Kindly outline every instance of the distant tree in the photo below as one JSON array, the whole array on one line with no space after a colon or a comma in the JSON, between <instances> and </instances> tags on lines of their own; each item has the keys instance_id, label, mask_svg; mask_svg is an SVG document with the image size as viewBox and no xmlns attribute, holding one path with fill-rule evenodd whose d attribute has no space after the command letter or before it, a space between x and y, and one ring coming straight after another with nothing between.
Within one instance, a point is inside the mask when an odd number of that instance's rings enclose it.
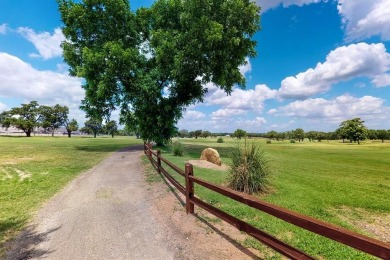
<instances>
[{"instance_id":1,"label":"distant tree","mask_svg":"<svg viewBox=\"0 0 390 260\"><path fill-rule=\"evenodd\" d=\"M266 133L267 138L272 139L277 138L278 133L276 131L272 130L273 131L268 131L270 132Z\"/></svg>"},{"instance_id":2,"label":"distant tree","mask_svg":"<svg viewBox=\"0 0 390 260\"><path fill-rule=\"evenodd\" d=\"M276 137L279 142L279 138L280 139L283 141L286 137L286 133L284 132L278 132L277 135L277 137Z\"/></svg>"},{"instance_id":3,"label":"distant tree","mask_svg":"<svg viewBox=\"0 0 390 260\"><path fill-rule=\"evenodd\" d=\"M40 109L39 105L37 101L32 101L27 104L21 104L21 107L15 107L8 111L4 111L2 114L2 126L7 128L13 126L21 130L25 133L27 137L31 137L31 133L33 132L34 128L38 126L41 119Z\"/></svg>"},{"instance_id":4,"label":"distant tree","mask_svg":"<svg viewBox=\"0 0 390 260\"><path fill-rule=\"evenodd\" d=\"M184 138L189 137L190 135L188 130L186 129L181 129L178 133L179 137Z\"/></svg>"},{"instance_id":5,"label":"distant tree","mask_svg":"<svg viewBox=\"0 0 390 260\"><path fill-rule=\"evenodd\" d=\"M384 142L385 139L389 139L390 135L389 131L385 130L377 130L377 138L379 138L382 142L383 144Z\"/></svg>"},{"instance_id":6,"label":"distant tree","mask_svg":"<svg viewBox=\"0 0 390 260\"><path fill-rule=\"evenodd\" d=\"M79 127L77 122L76 119L69 120L67 117L64 123L65 128L66 128L69 139L71 137L71 133L74 131L77 131Z\"/></svg>"},{"instance_id":7,"label":"distant tree","mask_svg":"<svg viewBox=\"0 0 390 260\"><path fill-rule=\"evenodd\" d=\"M194 130L196 131L192 131L189 133L191 137L195 137L195 139L196 139L201 136L202 132L202 130Z\"/></svg>"},{"instance_id":8,"label":"distant tree","mask_svg":"<svg viewBox=\"0 0 390 260\"><path fill-rule=\"evenodd\" d=\"M325 139L327 138L326 133L324 132L317 132L316 138L318 141L319 142L320 142Z\"/></svg>"},{"instance_id":9,"label":"distant tree","mask_svg":"<svg viewBox=\"0 0 390 260\"><path fill-rule=\"evenodd\" d=\"M202 131L201 137L206 138L210 136L211 136L211 132L210 132L206 130L204 131Z\"/></svg>"},{"instance_id":10,"label":"distant tree","mask_svg":"<svg viewBox=\"0 0 390 260\"><path fill-rule=\"evenodd\" d=\"M306 138L308 138L310 142L315 140L313 139L316 139L317 133L316 131L315 131L310 131L305 133Z\"/></svg>"},{"instance_id":11,"label":"distant tree","mask_svg":"<svg viewBox=\"0 0 390 260\"><path fill-rule=\"evenodd\" d=\"M104 131L108 134L110 134L114 139L114 135L118 132L118 126L116 121L114 120L110 120L112 121L107 122L105 126L104 127Z\"/></svg>"},{"instance_id":12,"label":"distant tree","mask_svg":"<svg viewBox=\"0 0 390 260\"><path fill-rule=\"evenodd\" d=\"M294 130L293 133L294 138L298 139L299 142L303 141L301 142L303 142L305 135L305 133L303 129L302 128L298 128Z\"/></svg>"},{"instance_id":13,"label":"distant tree","mask_svg":"<svg viewBox=\"0 0 390 260\"><path fill-rule=\"evenodd\" d=\"M337 131L335 131L338 136L338 137L342 139L343 143L345 143L345 139L348 137L346 132L345 129L346 128L340 127L335 130Z\"/></svg>"},{"instance_id":14,"label":"distant tree","mask_svg":"<svg viewBox=\"0 0 390 260\"><path fill-rule=\"evenodd\" d=\"M365 139L367 134L367 129L364 124L364 121L359 118L356 118L352 119L343 121L340 125L341 131L349 138L350 142L354 141L359 143L360 145L360 141Z\"/></svg>"},{"instance_id":15,"label":"distant tree","mask_svg":"<svg viewBox=\"0 0 390 260\"><path fill-rule=\"evenodd\" d=\"M97 119L90 119L83 124L85 125L82 129L82 131L89 134L93 134L95 139L96 137L96 135L102 131L102 124L101 120Z\"/></svg>"},{"instance_id":16,"label":"distant tree","mask_svg":"<svg viewBox=\"0 0 390 260\"><path fill-rule=\"evenodd\" d=\"M42 106L40 107L41 119L41 126L53 134L51 135L54 136L54 132L60 127L64 125L66 120L68 116L69 111L68 107L64 106L59 106L61 105L57 104L53 107L49 106Z\"/></svg>"},{"instance_id":17,"label":"distant tree","mask_svg":"<svg viewBox=\"0 0 390 260\"><path fill-rule=\"evenodd\" d=\"M368 129L367 132L367 138L371 140L375 140L379 138L378 135L378 130L372 129Z\"/></svg>"},{"instance_id":18,"label":"distant tree","mask_svg":"<svg viewBox=\"0 0 390 260\"><path fill-rule=\"evenodd\" d=\"M247 132L241 129L237 129L233 134L233 136L239 139L240 139L247 136Z\"/></svg>"}]
</instances>

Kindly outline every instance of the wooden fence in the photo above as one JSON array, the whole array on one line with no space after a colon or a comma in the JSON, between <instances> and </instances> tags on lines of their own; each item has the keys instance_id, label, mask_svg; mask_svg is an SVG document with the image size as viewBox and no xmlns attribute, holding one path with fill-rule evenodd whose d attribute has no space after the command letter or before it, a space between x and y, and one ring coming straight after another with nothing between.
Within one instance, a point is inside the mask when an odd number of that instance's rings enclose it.
<instances>
[{"instance_id":1,"label":"wooden fence","mask_svg":"<svg viewBox=\"0 0 390 260\"><path fill-rule=\"evenodd\" d=\"M194 214L194 205L198 206L232 225L282 254L292 259L314 259L313 257L283 242L272 236L249 224L228 214L196 197L195 198L194 183L195 183L225 196L278 218L299 227L362 251L377 257L384 259L390 259L390 244L376 240L341 227L306 216L301 214L269 203L252 196L218 185L213 184L198 178L193 175L193 166L187 162L184 171L161 156L160 150L153 152L151 144L144 144L144 151L152 164L159 174L163 174L170 182L174 186L186 197L186 213ZM163 167L161 162L163 162L177 173L185 178L185 186L182 185Z\"/></svg>"}]
</instances>

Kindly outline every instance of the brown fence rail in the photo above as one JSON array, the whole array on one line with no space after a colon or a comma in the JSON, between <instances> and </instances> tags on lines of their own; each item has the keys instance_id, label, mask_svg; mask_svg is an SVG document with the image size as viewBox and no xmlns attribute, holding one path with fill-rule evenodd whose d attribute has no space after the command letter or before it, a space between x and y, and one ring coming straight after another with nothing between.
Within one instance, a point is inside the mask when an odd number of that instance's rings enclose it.
<instances>
[{"instance_id":1,"label":"brown fence rail","mask_svg":"<svg viewBox=\"0 0 390 260\"><path fill-rule=\"evenodd\" d=\"M184 172L179 168L161 156L160 150L153 153L151 144L144 144L144 151L147 156L158 173L163 174L180 192L186 196L186 209L187 213L194 213L194 204L234 226L241 231L245 232L265 244L282 254L292 259L314 259L313 257L285 243L257 228L220 210L196 197L194 193L194 183L209 189L225 196L278 218L299 227L341 243L383 259L390 259L390 244L376 240L341 227L306 216L301 214L269 203L252 196L218 185L213 184L193 176L193 168L191 164L187 163ZM179 174L185 177L185 187L181 185L178 181L163 168L161 161L162 161Z\"/></svg>"}]
</instances>

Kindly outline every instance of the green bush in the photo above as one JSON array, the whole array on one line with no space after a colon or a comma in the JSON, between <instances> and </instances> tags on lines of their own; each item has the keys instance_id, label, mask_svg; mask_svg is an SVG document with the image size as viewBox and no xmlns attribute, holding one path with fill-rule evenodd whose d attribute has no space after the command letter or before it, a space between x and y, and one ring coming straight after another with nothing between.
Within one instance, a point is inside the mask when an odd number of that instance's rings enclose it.
<instances>
[{"instance_id":1,"label":"green bush","mask_svg":"<svg viewBox=\"0 0 390 260\"><path fill-rule=\"evenodd\" d=\"M183 156L184 152L184 148L183 144L178 141L177 141L173 143L173 155L176 156Z\"/></svg>"},{"instance_id":2,"label":"green bush","mask_svg":"<svg viewBox=\"0 0 390 260\"><path fill-rule=\"evenodd\" d=\"M224 143L224 142L223 138L219 137L217 140L217 143Z\"/></svg>"},{"instance_id":3,"label":"green bush","mask_svg":"<svg viewBox=\"0 0 390 260\"><path fill-rule=\"evenodd\" d=\"M296 142L295 139L291 139L290 142L291 143L295 143Z\"/></svg>"},{"instance_id":4,"label":"green bush","mask_svg":"<svg viewBox=\"0 0 390 260\"><path fill-rule=\"evenodd\" d=\"M266 156L264 149L257 144L253 143L247 145L246 141L244 145L239 145L233 149L231 156L232 162L231 167L229 173L229 187L235 190L243 192L250 194L258 192L264 192L268 183L268 179L267 178L271 171L269 161Z\"/></svg>"},{"instance_id":5,"label":"green bush","mask_svg":"<svg viewBox=\"0 0 390 260\"><path fill-rule=\"evenodd\" d=\"M267 140L266 142L267 144L271 144L271 140Z\"/></svg>"}]
</instances>

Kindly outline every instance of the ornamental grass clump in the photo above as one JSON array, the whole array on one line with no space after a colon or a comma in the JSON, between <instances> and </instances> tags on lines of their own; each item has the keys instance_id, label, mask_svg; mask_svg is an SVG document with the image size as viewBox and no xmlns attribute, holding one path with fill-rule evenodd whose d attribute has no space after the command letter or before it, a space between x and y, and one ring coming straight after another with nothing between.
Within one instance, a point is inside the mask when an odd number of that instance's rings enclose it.
<instances>
[{"instance_id":1,"label":"ornamental grass clump","mask_svg":"<svg viewBox=\"0 0 390 260\"><path fill-rule=\"evenodd\" d=\"M183 156L184 152L184 148L183 144L178 141L177 141L173 143L173 155L176 156Z\"/></svg>"},{"instance_id":2,"label":"ornamental grass clump","mask_svg":"<svg viewBox=\"0 0 390 260\"><path fill-rule=\"evenodd\" d=\"M229 187L235 190L247 193L249 194L266 191L266 187L268 183L268 176L271 171L269 161L263 148L257 144L254 143L248 144L245 141L244 145L239 145L233 149L231 156L232 162L230 170Z\"/></svg>"}]
</instances>

